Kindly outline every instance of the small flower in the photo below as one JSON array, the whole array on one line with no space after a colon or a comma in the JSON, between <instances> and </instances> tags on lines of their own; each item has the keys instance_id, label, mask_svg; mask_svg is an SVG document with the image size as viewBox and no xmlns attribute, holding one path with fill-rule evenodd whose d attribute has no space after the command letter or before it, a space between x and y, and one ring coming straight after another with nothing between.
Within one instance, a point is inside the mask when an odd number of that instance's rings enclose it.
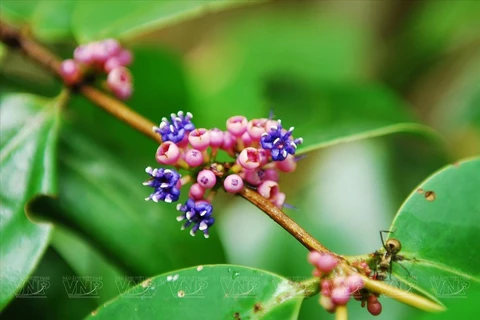
<instances>
[{"instance_id":1,"label":"small flower","mask_svg":"<svg viewBox=\"0 0 480 320\"><path fill-rule=\"evenodd\" d=\"M224 183L224 187L226 191L232 193L236 193L242 190L244 186L243 180L239 175L235 174L231 174L225 178Z\"/></svg>"},{"instance_id":2,"label":"small flower","mask_svg":"<svg viewBox=\"0 0 480 320\"><path fill-rule=\"evenodd\" d=\"M181 110L177 114L171 113L171 123L167 118L163 118L159 126L153 128L155 132L159 133L162 137L162 141L171 141L175 143L179 142L183 140L185 135L195 129L195 127L191 121L193 115L188 111L186 115Z\"/></svg>"},{"instance_id":3,"label":"small flower","mask_svg":"<svg viewBox=\"0 0 480 320\"><path fill-rule=\"evenodd\" d=\"M214 173L210 170L203 170L198 173L197 178L197 183L201 185L204 189L209 189L215 186L216 182L216 177Z\"/></svg>"},{"instance_id":4,"label":"small flower","mask_svg":"<svg viewBox=\"0 0 480 320\"><path fill-rule=\"evenodd\" d=\"M193 149L192 149L188 151L187 152L185 156L185 160L188 165L192 167L196 167L202 164L204 160L203 154L199 150Z\"/></svg>"},{"instance_id":5,"label":"small flower","mask_svg":"<svg viewBox=\"0 0 480 320\"><path fill-rule=\"evenodd\" d=\"M198 128L200 129L196 129L189 133L188 138L188 140L192 147L198 150L203 151L209 147L210 143L210 135L209 130L202 128Z\"/></svg>"},{"instance_id":6,"label":"small flower","mask_svg":"<svg viewBox=\"0 0 480 320\"><path fill-rule=\"evenodd\" d=\"M338 262L338 261L333 255L329 254L323 254L315 251L311 251L313 252L310 252L308 258L310 263L313 265L322 272L325 273L329 273L337 266ZM336 279L339 280L338 276Z\"/></svg>"},{"instance_id":7,"label":"small flower","mask_svg":"<svg viewBox=\"0 0 480 320\"><path fill-rule=\"evenodd\" d=\"M110 90L119 98L123 100L127 99L131 96L133 89L132 81L132 77L130 71L126 68L122 66L119 66L112 69L109 73L107 77L107 84Z\"/></svg>"},{"instance_id":8,"label":"small flower","mask_svg":"<svg viewBox=\"0 0 480 320\"><path fill-rule=\"evenodd\" d=\"M234 136L236 137L240 137L244 134L243 133L247 131L247 125L248 123L246 117L242 116L233 116L228 119L226 123L227 130Z\"/></svg>"},{"instance_id":9,"label":"small flower","mask_svg":"<svg viewBox=\"0 0 480 320\"><path fill-rule=\"evenodd\" d=\"M178 201L180 193L178 184L181 176L175 170L162 168L158 169L152 169L152 167L147 167L145 171L152 177L143 183L143 185L148 186L154 188L154 192L148 197L144 200L152 200L157 203L160 200L169 203L173 202Z\"/></svg>"},{"instance_id":10,"label":"small flower","mask_svg":"<svg viewBox=\"0 0 480 320\"><path fill-rule=\"evenodd\" d=\"M214 148L218 148L222 146L224 139L224 132L217 128L214 128L209 130L210 140L210 147Z\"/></svg>"},{"instance_id":11,"label":"small flower","mask_svg":"<svg viewBox=\"0 0 480 320\"><path fill-rule=\"evenodd\" d=\"M182 227L182 230L193 224L190 234L194 237L198 230L203 231L205 238L209 238L208 230L214 223L214 219L211 215L213 210L213 208L211 204L205 201L198 201L196 202L191 198L186 201L185 205L179 204L177 206L177 210L184 213L177 217L177 221L187 220Z\"/></svg>"},{"instance_id":12,"label":"small flower","mask_svg":"<svg viewBox=\"0 0 480 320\"><path fill-rule=\"evenodd\" d=\"M189 198L191 198L195 200L199 200L202 199L205 193L205 190L200 184L196 183L195 183L190 187L189 192Z\"/></svg>"},{"instance_id":13,"label":"small flower","mask_svg":"<svg viewBox=\"0 0 480 320\"><path fill-rule=\"evenodd\" d=\"M346 305L350 298L350 292L347 286L339 286L338 287L334 287L331 293L331 298L333 303L337 305Z\"/></svg>"},{"instance_id":14,"label":"small flower","mask_svg":"<svg viewBox=\"0 0 480 320\"><path fill-rule=\"evenodd\" d=\"M156 157L157 162L167 165L173 165L179 160L180 156L180 151L178 147L174 143L170 141L166 141L161 144L157 150Z\"/></svg>"},{"instance_id":15,"label":"small flower","mask_svg":"<svg viewBox=\"0 0 480 320\"><path fill-rule=\"evenodd\" d=\"M244 149L243 149L241 153L239 155L237 159L238 162L244 169L251 170L258 168L261 164L263 160L261 153L259 153L258 149L252 148L253 147L248 147Z\"/></svg>"},{"instance_id":16,"label":"small flower","mask_svg":"<svg viewBox=\"0 0 480 320\"><path fill-rule=\"evenodd\" d=\"M294 139L290 138L294 129L292 126L288 131L283 131L282 128L281 122L282 121L278 120L278 126L271 126L270 133L267 132L263 133L260 141L263 148L271 151L271 156L273 161L281 161L286 159L288 154L295 154L297 146L303 142L303 138Z\"/></svg>"},{"instance_id":17,"label":"small flower","mask_svg":"<svg viewBox=\"0 0 480 320\"><path fill-rule=\"evenodd\" d=\"M75 60L71 59L67 59L62 62L60 68L60 72L65 83L69 85L73 85L79 82L81 78L82 74L81 73L80 68Z\"/></svg>"}]
</instances>

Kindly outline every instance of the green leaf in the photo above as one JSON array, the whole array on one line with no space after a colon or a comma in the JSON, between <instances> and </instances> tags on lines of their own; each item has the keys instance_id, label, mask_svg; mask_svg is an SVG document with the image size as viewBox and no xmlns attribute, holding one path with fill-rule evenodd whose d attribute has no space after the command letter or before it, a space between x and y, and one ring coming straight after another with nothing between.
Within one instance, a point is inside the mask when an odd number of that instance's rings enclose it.
<instances>
[{"instance_id":1,"label":"green leaf","mask_svg":"<svg viewBox=\"0 0 480 320\"><path fill-rule=\"evenodd\" d=\"M128 276L149 276L188 265L203 263L216 263L224 261L223 250L214 230L209 240L199 236L193 238L185 231L180 230L181 224L176 221L177 212L174 204L148 202L143 199L152 191L141 183L149 177L144 171L145 167L152 163L134 163L126 166L118 159L82 136L66 130L62 135L64 139L60 170L60 182L62 186L58 198L40 197L30 203L28 210L33 219L38 218L69 227L87 239Z\"/></svg>"},{"instance_id":2,"label":"green leaf","mask_svg":"<svg viewBox=\"0 0 480 320\"><path fill-rule=\"evenodd\" d=\"M35 267L42 255L48 243L51 226L34 224L27 219L24 213L24 205L28 199L38 193L53 193L56 189L56 171L55 158L58 126L58 109L53 101L26 94L5 94L0 99L0 149L0 185L1 217L0 232L2 236L0 244L0 254L2 262L0 288L0 310L9 302Z\"/></svg>"},{"instance_id":3,"label":"green leaf","mask_svg":"<svg viewBox=\"0 0 480 320\"><path fill-rule=\"evenodd\" d=\"M43 41L59 41L71 36L70 27L71 15L77 1L70 0L58 1L37 1L39 0L27 1L5 0L0 2L0 11L4 17L13 23L18 24L23 28L26 24L35 37Z\"/></svg>"},{"instance_id":4,"label":"green leaf","mask_svg":"<svg viewBox=\"0 0 480 320\"><path fill-rule=\"evenodd\" d=\"M394 264L393 272L401 280L437 302L446 298L467 296L468 288L475 282L480 282L480 258L476 241L480 232L480 199L477 194L480 189L480 158L475 158L450 165L436 173L421 184L407 199L400 209L391 226L392 234L388 237L398 239L402 245L401 253L407 260Z\"/></svg>"},{"instance_id":5,"label":"green leaf","mask_svg":"<svg viewBox=\"0 0 480 320\"><path fill-rule=\"evenodd\" d=\"M104 38L108 37L131 38L155 29L163 28L171 25L209 13L214 13L232 7L243 5L263 2L263 0L248 1L244 0L206 0L186 1L164 0L162 1L144 1L139 4L138 2L116 1L101 2L79 1L72 21L73 31L77 39L80 43Z\"/></svg>"},{"instance_id":6,"label":"green leaf","mask_svg":"<svg viewBox=\"0 0 480 320\"><path fill-rule=\"evenodd\" d=\"M316 94L311 94L310 99L315 102L305 104L300 114L294 106L295 102L290 99L282 100L281 96L272 100L277 107L274 112L280 119L284 119L285 127L296 126L294 137L302 137L304 142L299 148L298 153L300 154L336 144L398 133L409 133L430 138L438 142L439 136L437 132L430 128L415 121L413 117L407 112L406 105L394 92L379 84L357 85L345 85L328 87L318 90ZM295 119L296 123L291 123L291 119Z\"/></svg>"},{"instance_id":7,"label":"green leaf","mask_svg":"<svg viewBox=\"0 0 480 320\"><path fill-rule=\"evenodd\" d=\"M262 270L233 265L205 265L176 271L154 277L133 288L92 313L89 319L235 319L296 319L303 299L306 292L312 289L304 284L296 283L274 274Z\"/></svg>"}]
</instances>

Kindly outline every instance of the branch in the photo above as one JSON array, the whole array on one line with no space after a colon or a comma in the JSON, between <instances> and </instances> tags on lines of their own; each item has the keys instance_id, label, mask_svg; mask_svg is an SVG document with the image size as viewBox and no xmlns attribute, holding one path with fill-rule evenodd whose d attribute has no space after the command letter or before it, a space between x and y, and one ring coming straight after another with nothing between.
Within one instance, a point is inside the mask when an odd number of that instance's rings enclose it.
<instances>
[{"instance_id":1,"label":"branch","mask_svg":"<svg viewBox=\"0 0 480 320\"><path fill-rule=\"evenodd\" d=\"M239 193L244 198L259 208L295 238L310 251L314 250L319 252L331 254L342 260L344 258L330 251L320 243L311 235L301 227L280 209L276 207L273 203L268 200L255 191L245 188Z\"/></svg>"},{"instance_id":2,"label":"branch","mask_svg":"<svg viewBox=\"0 0 480 320\"><path fill-rule=\"evenodd\" d=\"M155 141L161 143L161 137L152 130L154 123L140 115L118 100L111 97L91 86L84 84L79 84L78 89L84 96L108 113ZM23 33L19 30L7 24L0 20L0 40L4 43L12 48L18 48L27 56L40 64L54 74L63 81L60 71L61 59Z\"/></svg>"}]
</instances>

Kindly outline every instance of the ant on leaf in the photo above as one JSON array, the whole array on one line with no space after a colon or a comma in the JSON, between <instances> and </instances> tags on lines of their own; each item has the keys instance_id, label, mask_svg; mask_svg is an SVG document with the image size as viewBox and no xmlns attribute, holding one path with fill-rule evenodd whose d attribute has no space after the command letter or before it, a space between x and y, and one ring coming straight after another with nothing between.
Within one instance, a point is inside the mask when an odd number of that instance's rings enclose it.
<instances>
[{"instance_id":1,"label":"ant on leaf","mask_svg":"<svg viewBox=\"0 0 480 320\"><path fill-rule=\"evenodd\" d=\"M386 251L384 253L377 251L374 252L373 255L375 259L375 270L374 279L383 281L387 279L388 275L391 275L392 271L392 262L396 262L405 260L404 256L397 254L402 250L402 246L399 240L392 238L388 239L385 243L383 236L383 233L393 233L393 231L380 231L380 235L383 247ZM404 266L401 267L405 268Z\"/></svg>"}]
</instances>

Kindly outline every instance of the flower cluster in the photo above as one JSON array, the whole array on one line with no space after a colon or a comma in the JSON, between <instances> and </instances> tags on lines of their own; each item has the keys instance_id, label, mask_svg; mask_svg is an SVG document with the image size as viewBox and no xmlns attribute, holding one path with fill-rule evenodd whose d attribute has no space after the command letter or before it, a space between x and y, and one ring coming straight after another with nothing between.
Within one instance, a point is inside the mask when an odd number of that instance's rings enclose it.
<instances>
[{"instance_id":1,"label":"flower cluster","mask_svg":"<svg viewBox=\"0 0 480 320\"><path fill-rule=\"evenodd\" d=\"M337 258L330 254L322 254L313 250L308 256L308 260L315 268L313 275L320 278L321 295L319 301L320 305L328 312L335 312L337 306L342 306L347 304L351 296L356 300L360 301L363 308L367 303L367 310L373 315L379 315L383 307L378 300L378 295L370 292L364 288L364 283L362 277L357 273L353 273L346 275L342 273L342 270L337 270L336 268L339 262ZM360 271L364 270L370 272L368 265L364 262L358 266Z\"/></svg>"},{"instance_id":2,"label":"flower cluster","mask_svg":"<svg viewBox=\"0 0 480 320\"><path fill-rule=\"evenodd\" d=\"M85 75L94 72L100 73L104 71L107 75L107 84L110 90L120 99L128 99L131 95L133 90L132 77L130 71L126 68L132 61L132 54L127 50L123 48L117 40L113 39L106 39L106 40L80 45L74 50L74 59L68 59L63 61L60 68L60 72L65 82L69 85L73 85L78 84Z\"/></svg>"},{"instance_id":3,"label":"flower cluster","mask_svg":"<svg viewBox=\"0 0 480 320\"><path fill-rule=\"evenodd\" d=\"M219 188L234 194L242 191L245 187L254 189L280 209L284 206L286 196L279 188L279 172L293 172L296 168L295 153L298 145L302 143L302 138L292 138L293 127L287 130L283 128L280 120L260 119L247 120L244 116L233 116L226 121L226 130L198 128L192 123L193 114L180 111L167 118L163 118L158 126L152 129L161 136L162 142L156 153L156 161L162 165L174 167L176 169L157 169L147 168L147 172L152 178L143 184L155 189L147 200L172 202L179 200L179 191L182 186L190 183L187 202L177 206L177 210L183 213L176 220L184 222L182 229L192 226L190 234L195 235L199 229L208 238L208 229L214 224L212 200ZM217 156L220 151L232 158L230 162L217 162ZM182 178L176 170L184 169L188 172Z\"/></svg>"}]
</instances>

